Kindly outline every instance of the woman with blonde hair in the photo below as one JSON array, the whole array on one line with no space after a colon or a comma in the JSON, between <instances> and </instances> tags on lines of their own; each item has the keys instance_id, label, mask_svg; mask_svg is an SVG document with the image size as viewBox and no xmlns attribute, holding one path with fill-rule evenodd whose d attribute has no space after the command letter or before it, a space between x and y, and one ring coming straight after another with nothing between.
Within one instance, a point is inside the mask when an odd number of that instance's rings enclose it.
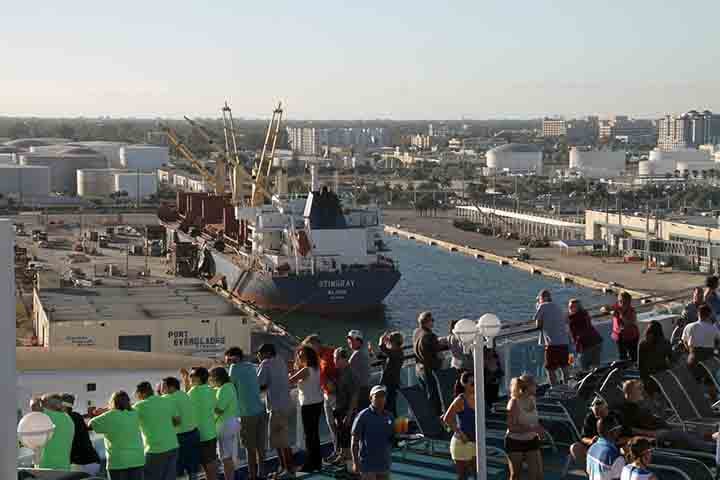
<instances>
[{"instance_id":1,"label":"woman with blonde hair","mask_svg":"<svg viewBox=\"0 0 720 480\"><path fill-rule=\"evenodd\" d=\"M532 376L526 374L512 379L510 387L510 399L507 406L508 416L508 428L505 439L505 448L510 461L510 480L519 480L524 462L528 465L529 480L539 480L543 478L543 467L540 449L540 438L545 432L544 428L540 425L536 405L536 382Z\"/></svg>"}]
</instances>

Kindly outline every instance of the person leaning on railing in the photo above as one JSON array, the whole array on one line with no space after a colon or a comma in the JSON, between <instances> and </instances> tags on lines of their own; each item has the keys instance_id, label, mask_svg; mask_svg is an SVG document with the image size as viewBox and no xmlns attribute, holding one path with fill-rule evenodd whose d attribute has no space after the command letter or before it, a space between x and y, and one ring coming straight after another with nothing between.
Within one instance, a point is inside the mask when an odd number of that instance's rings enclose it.
<instances>
[{"instance_id":1,"label":"person leaning on railing","mask_svg":"<svg viewBox=\"0 0 720 480\"><path fill-rule=\"evenodd\" d=\"M416 357L416 372L418 380L424 390L429 403L432 413L437 416L441 416L443 408L439 382L436 373L442 366L442 361L439 354L444 348L438 337L433 331L434 319L431 312L421 312L418 318L418 328L415 329L413 336L413 343L414 353Z\"/></svg>"}]
</instances>

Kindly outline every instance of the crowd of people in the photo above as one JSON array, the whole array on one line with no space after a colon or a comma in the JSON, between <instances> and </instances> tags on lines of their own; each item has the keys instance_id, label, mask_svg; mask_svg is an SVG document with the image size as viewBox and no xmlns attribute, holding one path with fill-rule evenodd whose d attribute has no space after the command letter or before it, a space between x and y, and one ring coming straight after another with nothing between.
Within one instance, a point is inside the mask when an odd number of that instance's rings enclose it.
<instances>
[{"instance_id":1,"label":"crowd of people","mask_svg":"<svg viewBox=\"0 0 720 480\"><path fill-rule=\"evenodd\" d=\"M202 470L208 480L215 480L221 467L225 478L233 478L240 446L246 450L249 479L293 477L297 471L316 472L325 464L369 480L389 478L398 398L405 355L403 333L383 332L375 348L358 329L347 332L347 347L325 346L318 335L307 336L296 349L292 363L282 358L272 343L260 346L255 364L238 346L226 350L223 365L180 370L178 377L167 377L154 387L148 382L139 383L132 394L117 390L106 407L86 417L74 411L75 398L70 394L49 394L32 400L31 409L48 414L56 430L38 458L39 467L66 470L79 469L92 474L101 471L101 460L90 439L91 430L104 436L108 477L112 480L172 479L185 474L192 480ZM624 404L613 412L600 396L591 401L579 441L571 446L569 459L584 467L592 480L652 478L648 468L652 446L660 444L695 450L714 450L709 438L674 429L653 413L653 401L659 395L650 377L673 366L683 356L698 379L704 374L697 364L713 355L720 338L716 320L720 301L715 292L717 277L708 277L706 289L696 288L669 340L658 322L651 321L642 338L630 294L620 293L615 304L601 309L612 316L611 336L620 359L636 362L641 378L623 383ZM412 339L416 373L431 414L440 418L452 436L449 449L460 480L474 474L476 445L473 355L452 331L445 337L437 336L432 312L421 312ZM591 315L577 298L569 300L566 311L555 303L549 290L539 291L534 319L544 351L544 365L550 385L568 381L572 345L576 355L576 366L585 372L600 365L604 340L593 324ZM541 446L545 433L536 408L536 380L528 374L510 380L505 441L511 480L520 479L524 464L531 480L543 478ZM496 349L484 346L484 400L486 409L497 403L504 373ZM290 422L295 409L290 389L296 388L306 448L302 465L296 465L290 445ZM455 399L446 406L438 372L445 368L441 353L447 350L455 377ZM320 425L325 420L334 446L331 454L323 458L320 442ZM265 445L278 452L279 469L272 473L265 471ZM381 361L380 385L370 386L370 359Z\"/></svg>"}]
</instances>

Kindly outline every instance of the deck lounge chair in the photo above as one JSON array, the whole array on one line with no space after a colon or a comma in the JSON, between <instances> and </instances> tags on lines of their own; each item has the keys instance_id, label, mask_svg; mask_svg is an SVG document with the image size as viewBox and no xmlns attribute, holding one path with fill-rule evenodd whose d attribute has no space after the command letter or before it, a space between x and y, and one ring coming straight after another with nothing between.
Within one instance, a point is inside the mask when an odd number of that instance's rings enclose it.
<instances>
[{"instance_id":1,"label":"deck lounge chair","mask_svg":"<svg viewBox=\"0 0 720 480\"><path fill-rule=\"evenodd\" d=\"M715 431L719 418L717 417L702 417L692 403L688 395L676 377L669 371L664 371L651 375L651 377L666 400L675 415L670 419L670 423L677 423L681 425L684 430L706 431L710 429Z\"/></svg>"},{"instance_id":2,"label":"deck lounge chair","mask_svg":"<svg viewBox=\"0 0 720 480\"><path fill-rule=\"evenodd\" d=\"M676 378L685 392L696 411L698 417L708 418L717 417L720 422L720 415L712 410L709 400L705 395L703 385L698 382L695 377L690 371L686 365L679 365L671 370L671 374Z\"/></svg>"},{"instance_id":3,"label":"deck lounge chair","mask_svg":"<svg viewBox=\"0 0 720 480\"><path fill-rule=\"evenodd\" d=\"M400 388L400 392L407 402L409 408L415 418L423 440L428 441L431 453L434 448L434 442L439 441L448 442L452 436L444 427L440 418L434 414L429 406L425 392L420 385L414 385Z\"/></svg>"}]
</instances>

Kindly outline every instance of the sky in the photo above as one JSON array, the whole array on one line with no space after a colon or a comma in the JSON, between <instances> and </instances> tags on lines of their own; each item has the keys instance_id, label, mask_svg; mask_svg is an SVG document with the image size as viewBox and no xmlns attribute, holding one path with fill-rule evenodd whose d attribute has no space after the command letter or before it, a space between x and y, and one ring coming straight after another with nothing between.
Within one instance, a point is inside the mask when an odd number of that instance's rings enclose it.
<instances>
[{"instance_id":1,"label":"sky","mask_svg":"<svg viewBox=\"0 0 720 480\"><path fill-rule=\"evenodd\" d=\"M124 0L118 3L93 0L9 0L0 5L0 115L150 117L219 116L219 108L226 99L237 117L267 118L278 101L283 101L289 119L522 119L553 115L576 116L626 114L644 118L702 108L720 111L720 1L591 0L450 0L444 1L408 0L276 0L272 1L212 0Z\"/></svg>"}]
</instances>

